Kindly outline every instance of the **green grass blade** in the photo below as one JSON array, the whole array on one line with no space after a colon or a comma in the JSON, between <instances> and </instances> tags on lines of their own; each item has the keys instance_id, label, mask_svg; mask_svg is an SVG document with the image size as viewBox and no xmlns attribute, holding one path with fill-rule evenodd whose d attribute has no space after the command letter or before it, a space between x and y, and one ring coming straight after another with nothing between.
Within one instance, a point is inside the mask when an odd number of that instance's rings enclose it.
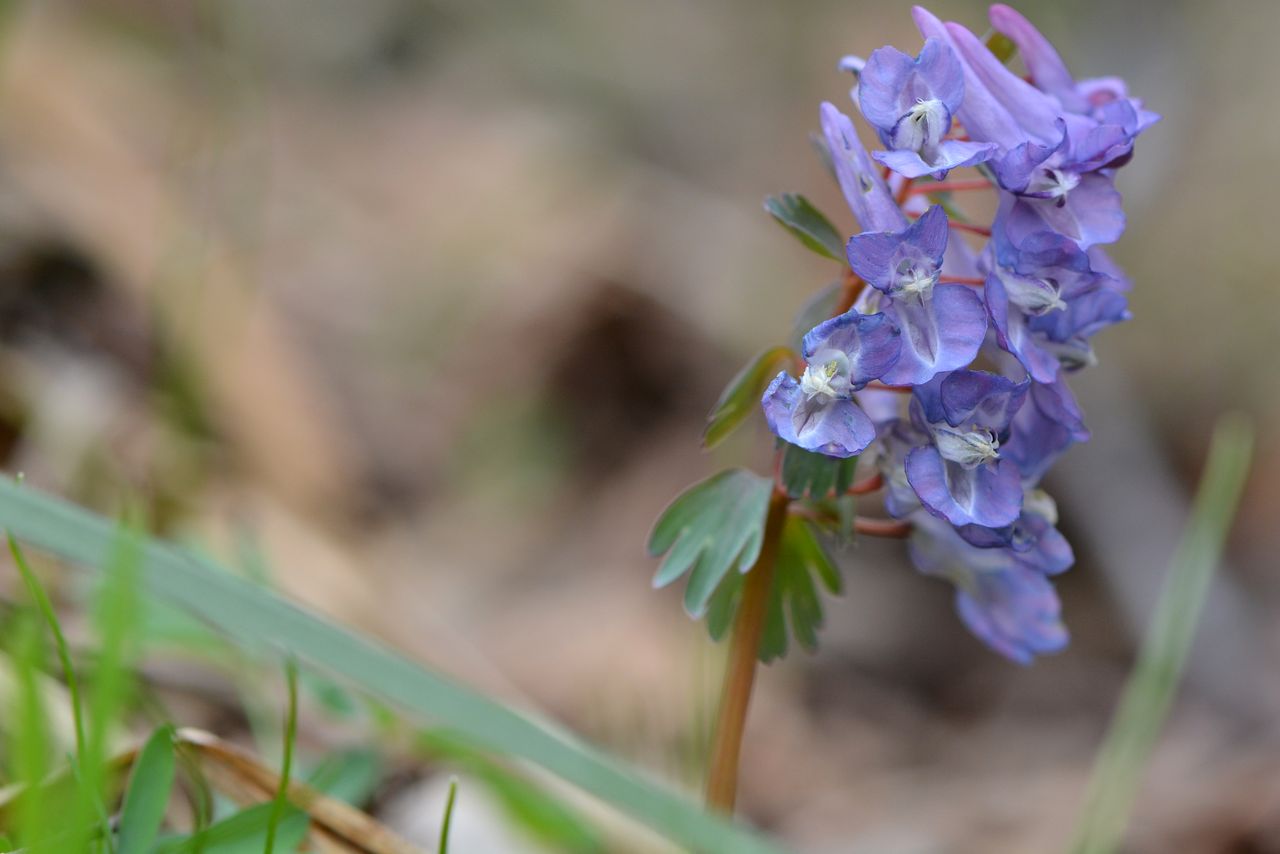
<instances>
[{"instance_id":1,"label":"green grass blade","mask_svg":"<svg viewBox=\"0 0 1280 854\"><path fill-rule=\"evenodd\" d=\"M441 831L438 846L438 854L448 854L450 829L455 805L458 787L458 781L456 777L452 777L449 782L449 786L443 815Z\"/></svg>"},{"instance_id":2,"label":"green grass blade","mask_svg":"<svg viewBox=\"0 0 1280 854\"><path fill-rule=\"evenodd\" d=\"M288 699L284 735L283 760L279 781L268 826L264 854L273 854L275 845L277 828L289 802L288 793L297 729L298 685L298 676L296 663L291 657L286 663L287 695Z\"/></svg>"},{"instance_id":3,"label":"green grass blade","mask_svg":"<svg viewBox=\"0 0 1280 854\"><path fill-rule=\"evenodd\" d=\"M42 785L50 769L50 737L40 684L40 662L44 658L41 633L34 615L19 614L11 631L11 658L14 679L13 706L2 711L13 722L10 741L5 751L11 758L12 779L28 787L18 804L15 830L19 843L29 846L46 838L51 830L51 805Z\"/></svg>"},{"instance_id":4,"label":"green grass blade","mask_svg":"<svg viewBox=\"0 0 1280 854\"><path fill-rule=\"evenodd\" d=\"M27 561L17 542L11 534L6 533L7 542L15 563L32 598L43 617L53 637L70 698L77 759L82 762L85 750L85 737L78 681L71 660L69 648L50 600L39 580Z\"/></svg>"},{"instance_id":5,"label":"green grass blade","mask_svg":"<svg viewBox=\"0 0 1280 854\"><path fill-rule=\"evenodd\" d=\"M1252 429L1241 417L1228 416L1218 424L1190 518L1179 545L1145 639L1096 763L1083 810L1070 849L1075 854L1110 854L1118 849L1139 787L1142 771L1154 746L1173 699L1194 635L1199 615L1248 473L1252 444Z\"/></svg>"},{"instance_id":6,"label":"green grass blade","mask_svg":"<svg viewBox=\"0 0 1280 854\"><path fill-rule=\"evenodd\" d=\"M132 778L125 796L119 827L119 854L145 854L150 851L160 831L172 790L175 776L175 757L172 726L164 726L155 730L142 749L133 770Z\"/></svg>"},{"instance_id":7,"label":"green grass blade","mask_svg":"<svg viewBox=\"0 0 1280 854\"><path fill-rule=\"evenodd\" d=\"M143 544L144 588L202 617L237 642L253 647L271 645L403 709L418 721L447 726L467 738L479 749L531 761L612 805L679 844L699 850L728 850L745 854L779 850L763 838L724 819L704 813L695 803L638 773L552 724L542 723L480 695L381 646L331 624L276 595L244 581L208 561L161 542L148 541ZM90 567L101 566L110 551L114 528L107 519L8 480L0 480L0 527L9 529L19 540Z\"/></svg>"}]
</instances>

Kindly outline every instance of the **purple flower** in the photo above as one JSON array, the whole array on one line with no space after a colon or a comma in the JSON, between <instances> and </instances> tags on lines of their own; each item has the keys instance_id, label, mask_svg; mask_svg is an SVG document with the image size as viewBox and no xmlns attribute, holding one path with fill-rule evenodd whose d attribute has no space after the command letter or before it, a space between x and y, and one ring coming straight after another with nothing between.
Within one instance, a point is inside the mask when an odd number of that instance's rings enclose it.
<instances>
[{"instance_id":1,"label":"purple flower","mask_svg":"<svg viewBox=\"0 0 1280 854\"><path fill-rule=\"evenodd\" d=\"M1070 369L1093 363L1089 338L1102 327L1129 318L1126 301L1120 289L1121 282L1093 268L1093 259L1071 239L1047 230L1021 234L1004 227L1008 220L1000 216L996 225L984 295L998 344L1019 360L1033 379L1041 383L1052 383L1064 362ZM1099 255L1099 265L1108 263L1108 259Z\"/></svg>"},{"instance_id":2,"label":"purple flower","mask_svg":"<svg viewBox=\"0 0 1280 854\"><path fill-rule=\"evenodd\" d=\"M1091 116L1109 123L1117 114L1106 115L1107 109L1122 104L1133 120L1123 122L1130 132L1130 139L1159 120L1159 116L1142 109L1141 101L1129 98L1125 83L1117 78L1102 78L1076 82L1058 53L1044 36L1021 14L1005 4L993 4L989 11L989 19L993 28L1010 39L1017 47L1034 85L1057 99L1063 108L1073 113Z\"/></svg>"},{"instance_id":3,"label":"purple flower","mask_svg":"<svg viewBox=\"0 0 1280 854\"><path fill-rule=\"evenodd\" d=\"M907 220L861 143L850 119L831 104L824 102L820 109L821 124L838 182L850 208L864 230L896 231L906 227Z\"/></svg>"},{"instance_id":4,"label":"purple flower","mask_svg":"<svg viewBox=\"0 0 1280 854\"><path fill-rule=\"evenodd\" d=\"M914 59L892 47L883 47L873 52L861 71L858 89L859 106L864 116L879 132L882 141L891 151L874 153L875 159L907 178L915 178L931 173L941 181L952 168L975 165L988 159L996 149L993 144L943 139L951 128L952 116L962 102L964 94L963 71L951 47L936 39L927 39L918 58Z\"/></svg>"},{"instance_id":5,"label":"purple flower","mask_svg":"<svg viewBox=\"0 0 1280 854\"><path fill-rule=\"evenodd\" d=\"M1000 456L1001 443L1008 438L1011 421L1025 399L1029 382L1016 383L1008 378L981 371L959 370L917 388L912 403L912 419L917 429L930 437L930 443L913 449L905 459L906 478L927 510L955 525L974 525L997 528L1012 524L1022 510L1022 483L1017 464Z\"/></svg>"},{"instance_id":6,"label":"purple flower","mask_svg":"<svg viewBox=\"0 0 1280 854\"><path fill-rule=\"evenodd\" d=\"M783 371L774 379L763 396L762 403L769 426L779 438L810 451L843 458L857 455L876 438L876 426L851 397L854 392L882 375L897 360L901 347L899 330L882 314L866 315L851 311L822 323L807 334L803 342L803 355L808 363L799 381Z\"/></svg>"},{"instance_id":7,"label":"purple flower","mask_svg":"<svg viewBox=\"0 0 1280 854\"><path fill-rule=\"evenodd\" d=\"M1061 651L1070 639L1060 619L1060 603L1045 573L1027 564L1012 548L978 548L965 541L950 525L924 513L916 515L908 549L912 561L922 573L948 580L956 587L956 609L969 630L993 650L1018 663L1030 664L1036 656Z\"/></svg>"},{"instance_id":8,"label":"purple flower","mask_svg":"<svg viewBox=\"0 0 1280 854\"><path fill-rule=\"evenodd\" d=\"M1011 424L1009 438L1002 448L1005 458L1018 467L1024 483L1035 484L1069 446L1089 440L1090 434L1084 423L1083 413L1062 376L1051 383L1032 383L1025 403L1015 415Z\"/></svg>"},{"instance_id":9,"label":"purple flower","mask_svg":"<svg viewBox=\"0 0 1280 854\"><path fill-rule=\"evenodd\" d=\"M904 332L900 359L882 378L887 384L908 385L926 382L936 375L971 363L985 338L987 323L981 300L967 285L939 284L949 233L947 217L940 206L934 206L903 231L864 232L849 239L848 258L853 271L882 294L877 306Z\"/></svg>"}]
</instances>

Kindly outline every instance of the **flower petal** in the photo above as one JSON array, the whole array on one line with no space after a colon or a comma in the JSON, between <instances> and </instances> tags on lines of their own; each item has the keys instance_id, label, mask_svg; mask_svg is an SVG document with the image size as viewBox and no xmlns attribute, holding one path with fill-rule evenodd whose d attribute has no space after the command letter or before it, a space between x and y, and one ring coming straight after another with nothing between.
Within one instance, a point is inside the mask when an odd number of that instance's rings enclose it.
<instances>
[{"instance_id":1,"label":"flower petal","mask_svg":"<svg viewBox=\"0 0 1280 854\"><path fill-rule=\"evenodd\" d=\"M907 220L861 143L850 119L831 104L824 102L820 107L821 124L841 189L861 228L866 231L899 231L907 225Z\"/></svg>"},{"instance_id":2,"label":"flower petal","mask_svg":"<svg viewBox=\"0 0 1280 854\"><path fill-rule=\"evenodd\" d=\"M879 379L898 360L901 349L901 331L882 313L870 315L850 311L823 322L806 334L803 340L803 355L808 360L821 349L835 349L844 353L849 361L849 379L855 388L860 388L873 379Z\"/></svg>"},{"instance_id":3,"label":"flower petal","mask_svg":"<svg viewBox=\"0 0 1280 854\"><path fill-rule=\"evenodd\" d=\"M846 458L860 454L876 437L875 427L871 420L851 399L822 397L807 399L795 379L784 372L776 377L763 395L762 404L768 424L778 437L807 450L835 457Z\"/></svg>"},{"instance_id":4,"label":"flower petal","mask_svg":"<svg viewBox=\"0 0 1280 854\"><path fill-rule=\"evenodd\" d=\"M966 366L973 361L986 335L987 315L981 299L973 289L963 285L935 285L930 296L923 300L893 300L883 309L903 332L901 354L897 362L883 377L884 382L893 385L916 385L926 382L937 374Z\"/></svg>"},{"instance_id":5,"label":"flower petal","mask_svg":"<svg viewBox=\"0 0 1280 854\"><path fill-rule=\"evenodd\" d=\"M968 469L945 460L934 446L915 448L906 458L905 469L908 480L926 508L955 525L977 524L986 527L1000 527L1011 524L1019 515L1022 502L1022 487L1016 465L1003 459L991 464Z\"/></svg>"}]
</instances>

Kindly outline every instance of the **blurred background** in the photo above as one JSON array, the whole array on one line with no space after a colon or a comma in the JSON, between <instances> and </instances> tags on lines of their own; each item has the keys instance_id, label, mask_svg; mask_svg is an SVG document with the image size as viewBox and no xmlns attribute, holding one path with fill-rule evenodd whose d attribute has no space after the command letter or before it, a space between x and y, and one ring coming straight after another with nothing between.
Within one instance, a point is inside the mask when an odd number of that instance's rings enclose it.
<instances>
[{"instance_id":1,"label":"blurred background","mask_svg":"<svg viewBox=\"0 0 1280 854\"><path fill-rule=\"evenodd\" d=\"M794 311L839 271L785 236L760 208L766 193L805 192L849 234L855 226L809 143L822 99L851 109L837 59L888 43L916 52L909 3L890 2L391 0L43 0L6 4L0 41L0 459L8 472L108 513L141 496L151 528L223 555L254 555L245 565L296 598L493 694L538 710L692 790L698 789L722 653L681 610L678 591L652 592L644 539L657 513L679 489L727 464L768 465L770 440L758 423L712 454L699 451L700 426L724 382L754 352L785 337ZM839 555L848 593L829 603L819 653L796 652L762 672L747 734L741 804L745 817L800 850L824 852L1024 852L1060 850L1081 803L1087 774L1182 524L1214 419L1231 408L1252 414L1260 431L1256 466L1174 715L1148 775L1129 839L1132 852L1280 852L1280 627L1280 448L1279 292L1273 209L1280 3L1019 2L1081 77L1119 74L1163 117L1120 177L1131 227L1112 253L1135 279L1133 322L1100 336L1101 366L1074 379L1096 439L1073 450L1048 479L1079 562L1059 583L1073 646L1024 670L986 652L952 615L950 588L911 571L900 543L864 540ZM144 678L178 719L237 740L253 737L244 684L177 647L156 642ZM412 837L416 802L440 791L436 765L386 750L363 805ZM460 851L563 850L488 815L464 781L455 841ZM364 736L304 709L303 735L317 752ZM955 1L931 7L984 33L985 4ZM56 598L75 605L80 576L62 572ZM17 576L3 571L0 596L13 596ZM647 845L623 833L611 851Z\"/></svg>"}]
</instances>

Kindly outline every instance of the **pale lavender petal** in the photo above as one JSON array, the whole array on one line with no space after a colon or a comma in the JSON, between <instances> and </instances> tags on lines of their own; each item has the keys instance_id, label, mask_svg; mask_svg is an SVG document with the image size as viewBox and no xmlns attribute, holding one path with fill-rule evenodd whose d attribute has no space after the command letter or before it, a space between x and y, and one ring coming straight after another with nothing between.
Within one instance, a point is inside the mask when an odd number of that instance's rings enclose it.
<instances>
[{"instance_id":1,"label":"pale lavender petal","mask_svg":"<svg viewBox=\"0 0 1280 854\"><path fill-rule=\"evenodd\" d=\"M821 124L841 189L861 228L866 231L900 231L906 226L907 220L861 143L850 119L831 104L824 102L820 108Z\"/></svg>"},{"instance_id":2,"label":"pale lavender petal","mask_svg":"<svg viewBox=\"0 0 1280 854\"><path fill-rule=\"evenodd\" d=\"M989 10L989 19L993 28L1007 37L1015 44L1034 84L1041 89L1057 97L1066 108L1076 112L1085 112L1088 104L1084 97L1077 93L1075 81L1055 48L1028 20L1015 10L1005 4L993 4Z\"/></svg>"},{"instance_id":3,"label":"pale lavender petal","mask_svg":"<svg viewBox=\"0 0 1280 854\"><path fill-rule=\"evenodd\" d=\"M945 25L952 38L952 43L964 61L995 99L999 101L1017 121L1020 127L1045 143L1053 143L1058 139L1057 121L1062 111L1060 103L1020 78L999 61L973 33L957 23L949 22Z\"/></svg>"},{"instance_id":4,"label":"pale lavender petal","mask_svg":"<svg viewBox=\"0 0 1280 854\"><path fill-rule=\"evenodd\" d=\"M1011 149L1027 139L1027 135L1007 109L995 98L975 73L972 67L961 56L961 65L964 70L964 100L955 114L963 124L971 139L976 141L997 143L1002 149ZM945 25L934 15L922 7L913 7L913 17L922 37L935 38L951 47L954 51L956 47Z\"/></svg>"},{"instance_id":5,"label":"pale lavender petal","mask_svg":"<svg viewBox=\"0 0 1280 854\"><path fill-rule=\"evenodd\" d=\"M885 133L890 132L906 110L903 100L909 79L916 64L916 60L893 47L885 46L872 52L860 74L858 86L858 105L863 115L872 126Z\"/></svg>"},{"instance_id":6,"label":"pale lavender petal","mask_svg":"<svg viewBox=\"0 0 1280 854\"><path fill-rule=\"evenodd\" d=\"M944 459L935 446L915 448L906 458L905 469L908 480L925 507L954 525L976 524L986 527L1000 527L1011 524L1020 514L1022 503L1022 488L1019 471L1016 465L1004 459L969 469Z\"/></svg>"},{"instance_id":7,"label":"pale lavender petal","mask_svg":"<svg viewBox=\"0 0 1280 854\"><path fill-rule=\"evenodd\" d=\"M762 398L762 404L769 427L780 439L810 451L840 458L855 456L865 449L876 437L875 425L852 400L821 395L809 400L801 390L797 380L783 372L774 379Z\"/></svg>"},{"instance_id":8,"label":"pale lavender petal","mask_svg":"<svg viewBox=\"0 0 1280 854\"><path fill-rule=\"evenodd\" d=\"M883 377L884 382L893 385L915 385L926 382L939 373L966 366L973 361L986 335L987 316L981 300L972 288L963 285L945 284L935 286L930 297L924 300L893 301L883 309L903 332L901 354L898 361Z\"/></svg>"}]
</instances>

